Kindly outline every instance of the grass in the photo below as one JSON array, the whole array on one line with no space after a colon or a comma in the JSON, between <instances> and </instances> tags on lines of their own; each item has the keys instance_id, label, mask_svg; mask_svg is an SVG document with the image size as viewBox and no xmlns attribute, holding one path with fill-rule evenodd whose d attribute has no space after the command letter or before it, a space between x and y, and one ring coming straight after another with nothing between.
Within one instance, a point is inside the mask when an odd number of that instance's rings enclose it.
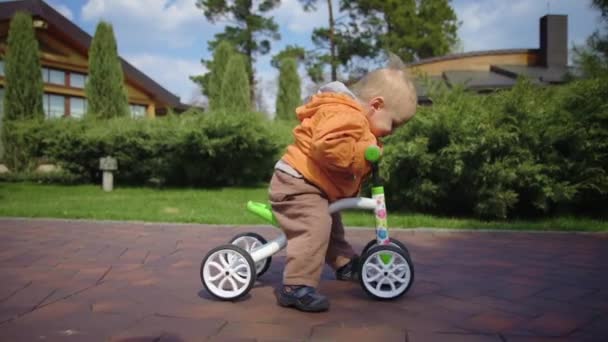
<instances>
[{"instance_id":1,"label":"grass","mask_svg":"<svg viewBox=\"0 0 608 342\"><path fill-rule=\"evenodd\" d=\"M0 217L25 217L68 218L106 220L127 220L157 222L175 222L234 225L239 224L266 224L259 218L251 214L244 207L248 200L267 202L267 187L245 188L194 189L164 189L116 187L112 192L103 192L99 186L89 185L70 186L44 185L29 183L0 183ZM561 231L608 231L608 222L583 218L563 217L531 221L495 221L489 222L472 219L446 218L420 214L391 212L389 203L389 226L396 228L416 228L420 227L462 229L552 230ZM370 212L344 212L344 221L347 226L374 227L374 218Z\"/></svg>"}]
</instances>

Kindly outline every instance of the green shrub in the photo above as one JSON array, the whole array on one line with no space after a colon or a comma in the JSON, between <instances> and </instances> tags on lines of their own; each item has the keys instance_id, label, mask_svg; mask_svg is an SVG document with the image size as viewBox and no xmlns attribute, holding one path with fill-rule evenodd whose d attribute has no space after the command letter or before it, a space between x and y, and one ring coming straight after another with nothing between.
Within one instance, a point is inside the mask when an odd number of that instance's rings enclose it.
<instances>
[{"instance_id":1,"label":"green shrub","mask_svg":"<svg viewBox=\"0 0 608 342\"><path fill-rule=\"evenodd\" d=\"M235 53L230 56L224 71L223 75L218 104L217 108L231 114L231 113L249 111L251 107L250 89L247 70L247 60L245 56L239 53Z\"/></svg>"},{"instance_id":2,"label":"green shrub","mask_svg":"<svg viewBox=\"0 0 608 342\"><path fill-rule=\"evenodd\" d=\"M4 121L34 118L44 118L42 99L43 95L43 82L41 72L38 42L36 38L31 15L24 12L16 12L10 22L10 26L6 40L5 57L5 68L4 72L6 92L4 96L3 105Z\"/></svg>"},{"instance_id":3,"label":"green shrub","mask_svg":"<svg viewBox=\"0 0 608 342\"><path fill-rule=\"evenodd\" d=\"M275 119L280 120L284 120L293 122L298 121L294 110L302 103L301 94L301 82L298 74L297 67L298 66L295 58L285 58L280 61L280 69L276 103L276 114Z\"/></svg>"},{"instance_id":4,"label":"green shrub","mask_svg":"<svg viewBox=\"0 0 608 342\"><path fill-rule=\"evenodd\" d=\"M478 96L459 89L436 89L433 94L434 106L422 108L413 120L386 141L383 175L387 184L392 207L422 211L446 215L473 215L484 218L499 218L546 215L562 209L589 208L590 203L606 203L608 155L606 135L608 126L606 104L608 85L600 80L581 81L560 87L544 88L521 79L513 89L486 96Z\"/></svg>"},{"instance_id":5,"label":"green shrub","mask_svg":"<svg viewBox=\"0 0 608 342\"><path fill-rule=\"evenodd\" d=\"M120 184L147 184L151 179L166 185L195 186L217 186L254 184L268 180L274 163L284 145L284 140L274 124L260 114L254 113L209 113L204 115L192 112L178 116L170 116L153 120L135 120L128 118L114 118L106 120L80 120L64 119L41 121L27 121L10 123L11 150L6 154L10 169L22 174L33 171L41 159L58 164L67 173L87 182L100 183L99 158L111 155L117 159L118 169L115 175L115 181Z\"/></svg>"},{"instance_id":6,"label":"green shrub","mask_svg":"<svg viewBox=\"0 0 608 342\"><path fill-rule=\"evenodd\" d=\"M5 173L0 175L0 181L9 182L32 182L40 184L56 184L71 185L83 183L83 180L80 176L72 174L63 170L48 172L45 173L37 172Z\"/></svg>"},{"instance_id":7,"label":"green shrub","mask_svg":"<svg viewBox=\"0 0 608 342\"><path fill-rule=\"evenodd\" d=\"M87 99L87 116L93 116L99 118L124 117L129 116L128 92L124 83L124 76L120 59L118 55L117 46L112 24L101 20L98 24L89 49L89 64L88 79L85 86L85 90Z\"/></svg>"}]
</instances>

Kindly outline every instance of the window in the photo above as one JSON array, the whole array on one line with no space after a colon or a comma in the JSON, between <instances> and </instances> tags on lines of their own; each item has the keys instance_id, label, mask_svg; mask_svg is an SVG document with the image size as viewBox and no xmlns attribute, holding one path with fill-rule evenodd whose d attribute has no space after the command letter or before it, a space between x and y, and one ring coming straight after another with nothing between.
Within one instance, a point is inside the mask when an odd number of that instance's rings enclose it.
<instances>
[{"instance_id":1,"label":"window","mask_svg":"<svg viewBox=\"0 0 608 342\"><path fill-rule=\"evenodd\" d=\"M134 118L145 117L146 115L146 106L142 105L130 105L131 115Z\"/></svg>"},{"instance_id":2,"label":"window","mask_svg":"<svg viewBox=\"0 0 608 342\"><path fill-rule=\"evenodd\" d=\"M41 73L42 71L42 78L43 82L48 83L49 81L49 69L44 67L43 66Z\"/></svg>"},{"instance_id":3,"label":"window","mask_svg":"<svg viewBox=\"0 0 608 342\"><path fill-rule=\"evenodd\" d=\"M58 70L50 69L49 78L49 83L57 84L61 85L65 85L65 73L62 71Z\"/></svg>"},{"instance_id":4,"label":"window","mask_svg":"<svg viewBox=\"0 0 608 342\"><path fill-rule=\"evenodd\" d=\"M70 100L70 116L77 118L82 118L84 115L86 111L86 100L83 98L75 97L71 97Z\"/></svg>"},{"instance_id":5,"label":"window","mask_svg":"<svg viewBox=\"0 0 608 342\"><path fill-rule=\"evenodd\" d=\"M85 86L86 78L84 74L76 73L71 72L73 73L70 73L70 87L77 88L84 88Z\"/></svg>"},{"instance_id":6,"label":"window","mask_svg":"<svg viewBox=\"0 0 608 342\"><path fill-rule=\"evenodd\" d=\"M58 118L64 116L65 112L65 97L60 95L50 94L43 94L43 107L47 118Z\"/></svg>"}]
</instances>

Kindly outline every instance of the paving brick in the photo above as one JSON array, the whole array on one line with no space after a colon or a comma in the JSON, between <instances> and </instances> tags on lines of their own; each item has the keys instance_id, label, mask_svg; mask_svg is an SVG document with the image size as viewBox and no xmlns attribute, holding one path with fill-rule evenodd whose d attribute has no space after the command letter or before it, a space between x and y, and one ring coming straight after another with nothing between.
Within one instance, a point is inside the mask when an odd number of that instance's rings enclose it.
<instances>
[{"instance_id":1,"label":"paving brick","mask_svg":"<svg viewBox=\"0 0 608 342\"><path fill-rule=\"evenodd\" d=\"M406 334L405 330L382 325L380 326L350 327L315 327L312 331L310 338L311 341L394 341L402 342L406 340Z\"/></svg>"},{"instance_id":2,"label":"paving brick","mask_svg":"<svg viewBox=\"0 0 608 342\"><path fill-rule=\"evenodd\" d=\"M518 326L528 318L521 317L523 316L498 311L490 310L476 315L468 319L461 327L464 329L487 333L499 333L509 331Z\"/></svg>"},{"instance_id":3,"label":"paving brick","mask_svg":"<svg viewBox=\"0 0 608 342\"><path fill-rule=\"evenodd\" d=\"M488 334L482 335L483 334L460 333L427 332L408 332L407 342L442 342L446 341L455 342L503 342L499 335L492 334Z\"/></svg>"},{"instance_id":4,"label":"paving brick","mask_svg":"<svg viewBox=\"0 0 608 342\"><path fill-rule=\"evenodd\" d=\"M119 342L147 340L154 341L205 341L210 337L216 334L227 323L221 320L197 319L193 319L178 317L152 315L143 318L127 329L114 334L109 341Z\"/></svg>"}]
</instances>

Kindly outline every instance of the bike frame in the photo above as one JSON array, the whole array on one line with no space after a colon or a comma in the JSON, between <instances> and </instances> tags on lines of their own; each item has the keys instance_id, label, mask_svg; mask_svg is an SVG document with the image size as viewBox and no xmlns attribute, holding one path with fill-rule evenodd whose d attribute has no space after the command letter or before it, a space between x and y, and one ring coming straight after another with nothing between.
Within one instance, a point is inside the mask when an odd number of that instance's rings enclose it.
<instances>
[{"instance_id":1,"label":"bike frame","mask_svg":"<svg viewBox=\"0 0 608 342\"><path fill-rule=\"evenodd\" d=\"M386 245L390 244L387 221L387 211L385 201L384 189L379 180L377 164L373 164L372 169L372 198L362 197L345 198L337 201L329 205L329 213L331 214L350 209L373 210L375 215L376 237L378 245ZM268 242L262 246L250 252L250 254L254 262L258 262L280 251L286 246L287 242L285 234L281 232L280 236L275 239ZM250 211L260 216L278 228L279 226L272 212L270 205L249 201L247 207Z\"/></svg>"}]
</instances>

